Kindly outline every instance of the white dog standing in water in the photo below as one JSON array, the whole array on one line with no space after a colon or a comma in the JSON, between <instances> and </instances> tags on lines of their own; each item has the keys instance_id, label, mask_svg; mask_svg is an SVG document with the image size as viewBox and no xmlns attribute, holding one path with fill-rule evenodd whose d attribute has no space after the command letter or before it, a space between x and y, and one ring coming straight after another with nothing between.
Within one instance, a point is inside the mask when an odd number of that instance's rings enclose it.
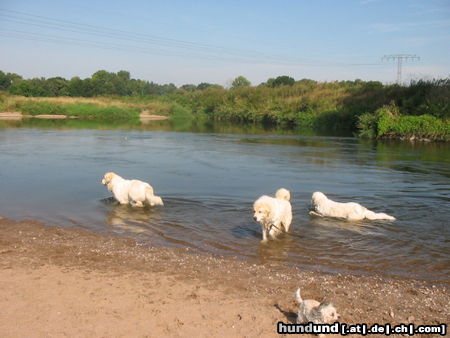
<instances>
[{"instance_id":1,"label":"white dog standing in water","mask_svg":"<svg viewBox=\"0 0 450 338\"><path fill-rule=\"evenodd\" d=\"M316 215L321 216L341 218L354 221L366 219L373 220L395 220L395 218L391 216L384 213L376 213L355 202L342 203L333 201L329 199L321 192L314 192L312 196L312 205L315 210L310 212L311 215Z\"/></svg>"},{"instance_id":2,"label":"white dog standing in water","mask_svg":"<svg viewBox=\"0 0 450 338\"><path fill-rule=\"evenodd\" d=\"M107 172L104 176L101 183L107 186L108 190L112 193L115 199L121 204L128 204L139 207L143 207L146 203L151 206L164 205L161 197L155 195L152 186L145 182L138 180L131 180L125 179L112 172Z\"/></svg>"},{"instance_id":3,"label":"white dog standing in water","mask_svg":"<svg viewBox=\"0 0 450 338\"><path fill-rule=\"evenodd\" d=\"M283 188L279 188L276 193L275 198L265 195L262 196L257 200L253 204L254 214L253 219L261 224L263 238L263 242L267 241L267 235L269 235L272 239L282 232L288 232L292 221L292 211L290 201L290 192Z\"/></svg>"}]
</instances>

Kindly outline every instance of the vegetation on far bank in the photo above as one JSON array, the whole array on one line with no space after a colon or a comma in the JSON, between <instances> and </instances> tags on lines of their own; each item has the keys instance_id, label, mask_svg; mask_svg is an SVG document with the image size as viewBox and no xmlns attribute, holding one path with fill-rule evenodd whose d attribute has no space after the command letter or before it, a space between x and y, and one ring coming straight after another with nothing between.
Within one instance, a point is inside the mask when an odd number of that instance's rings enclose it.
<instances>
[{"instance_id":1,"label":"vegetation on far bank","mask_svg":"<svg viewBox=\"0 0 450 338\"><path fill-rule=\"evenodd\" d=\"M384 137L401 137L450 141L450 79L445 79L413 82L409 85L387 85L374 81L367 82L359 80L352 81L318 82L308 79L296 80L287 76L272 78L257 86L252 86L248 80L241 76L233 81L229 89L215 84L203 83L198 85L186 84L178 88L172 84L160 85L147 81L132 79L126 70L115 73L100 71L93 74L91 78L81 79L77 77L67 80L59 77L46 79L23 79L17 74L0 72L0 111L20 111L29 114L57 114L74 115L91 119L121 119L136 118L142 112L188 118L206 118L220 120L273 124L313 130L358 132L363 137L379 138Z\"/></svg>"}]
</instances>

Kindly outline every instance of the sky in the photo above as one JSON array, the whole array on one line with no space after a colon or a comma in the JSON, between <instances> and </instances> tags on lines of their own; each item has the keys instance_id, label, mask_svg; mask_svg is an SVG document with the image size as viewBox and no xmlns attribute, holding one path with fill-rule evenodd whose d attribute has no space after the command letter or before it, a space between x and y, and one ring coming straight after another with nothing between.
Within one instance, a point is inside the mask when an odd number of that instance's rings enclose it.
<instances>
[{"instance_id":1,"label":"sky","mask_svg":"<svg viewBox=\"0 0 450 338\"><path fill-rule=\"evenodd\" d=\"M382 57L388 55L414 55L418 57L405 59L402 66L402 81L450 77L450 0L271 0L235 0L217 1L195 0L130 0L126 1L100 0L0 0L0 71L21 74L24 78L61 76L67 79L77 76L85 79L100 69L112 72L128 70L133 78L156 82L160 84L173 83L178 86L206 82L229 86L234 78L243 75L255 85L277 76L288 75L297 80L307 78L319 81L353 80L357 79L394 83L397 78L397 59Z\"/></svg>"}]
</instances>

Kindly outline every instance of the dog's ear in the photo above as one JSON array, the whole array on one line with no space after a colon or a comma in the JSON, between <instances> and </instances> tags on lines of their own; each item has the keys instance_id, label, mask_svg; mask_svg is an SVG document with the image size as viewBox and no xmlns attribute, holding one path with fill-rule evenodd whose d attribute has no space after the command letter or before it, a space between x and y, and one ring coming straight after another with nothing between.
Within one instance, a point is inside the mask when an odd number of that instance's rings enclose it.
<instances>
[{"instance_id":1,"label":"dog's ear","mask_svg":"<svg viewBox=\"0 0 450 338\"><path fill-rule=\"evenodd\" d=\"M112 180L115 174L113 172L109 172L105 174L105 181L108 183Z\"/></svg>"}]
</instances>

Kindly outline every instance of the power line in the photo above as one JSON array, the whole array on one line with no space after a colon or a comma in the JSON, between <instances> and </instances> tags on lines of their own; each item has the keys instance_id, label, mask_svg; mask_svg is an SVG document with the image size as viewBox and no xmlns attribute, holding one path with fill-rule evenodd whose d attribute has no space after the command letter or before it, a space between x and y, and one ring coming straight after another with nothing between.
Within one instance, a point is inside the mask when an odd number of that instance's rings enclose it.
<instances>
[{"instance_id":1,"label":"power line","mask_svg":"<svg viewBox=\"0 0 450 338\"><path fill-rule=\"evenodd\" d=\"M117 41L123 41L127 44L108 41L97 41L82 39L77 39L72 36L62 36L46 35L42 33L19 31L15 30L13 35L3 28L3 36L19 39L28 40L33 36L43 41L61 44L70 42L77 45L109 49L136 51L150 53L165 54L171 56L184 56L189 55L200 58L206 59L248 62L260 62L267 63L274 62L315 67L342 67L379 66L381 63L359 63L329 62L303 58L277 55L270 55L262 52L230 48L163 37L147 34L137 33L63 20L51 18L39 15L0 8L0 16L4 22L10 22L21 25L57 30L61 32L73 33L91 37L101 37ZM129 43L138 43L140 45L130 45Z\"/></svg>"},{"instance_id":2,"label":"power line","mask_svg":"<svg viewBox=\"0 0 450 338\"><path fill-rule=\"evenodd\" d=\"M387 55L383 56L382 61L385 60L389 61L392 60L397 60L397 83L401 85L402 69L402 64L404 60L405 62L409 59L413 60L411 61L418 60L419 62L420 58L419 56L408 54L394 54L392 55Z\"/></svg>"},{"instance_id":3,"label":"power line","mask_svg":"<svg viewBox=\"0 0 450 338\"><path fill-rule=\"evenodd\" d=\"M269 55L259 52L218 46L168 38L152 35L139 33L129 32L121 30L68 21L11 10L0 9L0 17L3 17L3 21L7 21L29 26L33 26L43 28L55 29L61 31L84 34L91 36L96 36L107 37L112 39L130 41L162 46L172 48L177 48L198 51L215 55L219 54L221 57L224 54L236 57L252 58L253 61L257 58L263 58L267 60L278 61L283 60L292 63L312 63L315 61L306 59Z\"/></svg>"}]
</instances>

